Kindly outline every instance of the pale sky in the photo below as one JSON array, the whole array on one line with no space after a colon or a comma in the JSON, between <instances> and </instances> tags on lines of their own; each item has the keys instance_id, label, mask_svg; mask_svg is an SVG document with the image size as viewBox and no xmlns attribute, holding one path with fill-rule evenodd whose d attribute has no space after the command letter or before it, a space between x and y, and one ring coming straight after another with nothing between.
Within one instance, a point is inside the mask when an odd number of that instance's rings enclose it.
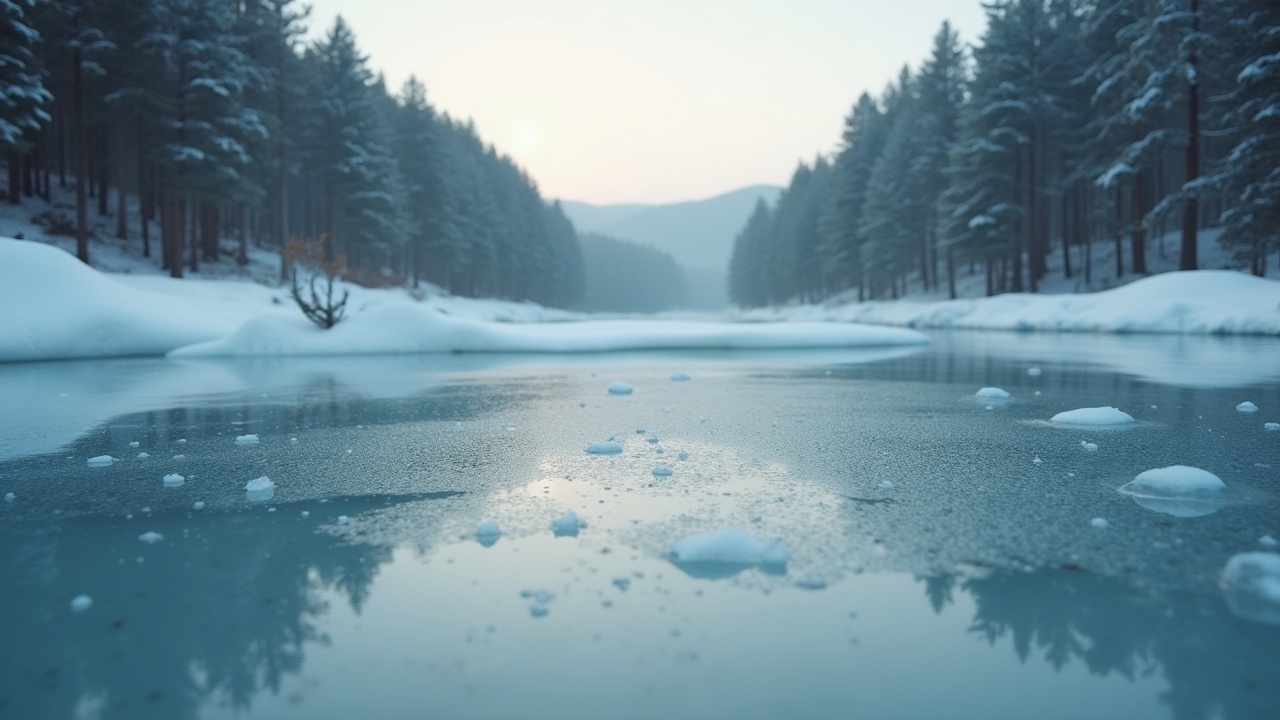
<instances>
[{"instance_id":1,"label":"pale sky","mask_svg":"<svg viewBox=\"0 0 1280 720\"><path fill-rule=\"evenodd\" d=\"M411 73L424 82L432 105L458 119L473 118L482 137L527 170L545 197L596 203L657 203L706 198L752 184L786 185L798 162L836 149L844 119L861 91L877 95L905 62L918 69L942 20L949 19L965 43L976 42L985 24L979 0L311 0L310 37L319 37L340 13L352 28L372 70L383 72L394 93Z\"/></svg>"}]
</instances>

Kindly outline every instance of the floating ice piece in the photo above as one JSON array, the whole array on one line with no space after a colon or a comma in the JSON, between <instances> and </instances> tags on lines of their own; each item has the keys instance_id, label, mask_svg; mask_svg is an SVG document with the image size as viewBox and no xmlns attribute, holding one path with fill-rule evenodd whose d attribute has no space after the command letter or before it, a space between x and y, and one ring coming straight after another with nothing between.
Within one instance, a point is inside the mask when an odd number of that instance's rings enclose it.
<instances>
[{"instance_id":1,"label":"floating ice piece","mask_svg":"<svg viewBox=\"0 0 1280 720\"><path fill-rule=\"evenodd\" d=\"M677 453L677 459L682 461L687 460L689 456L688 452L682 450Z\"/></svg>"},{"instance_id":2,"label":"floating ice piece","mask_svg":"<svg viewBox=\"0 0 1280 720\"><path fill-rule=\"evenodd\" d=\"M631 579L627 577L623 576L612 579L612 584L622 591L627 591L631 583Z\"/></svg>"},{"instance_id":3,"label":"floating ice piece","mask_svg":"<svg viewBox=\"0 0 1280 720\"><path fill-rule=\"evenodd\" d=\"M886 490L894 488L894 482L887 480L883 480L880 484L880 488Z\"/></svg>"},{"instance_id":4,"label":"floating ice piece","mask_svg":"<svg viewBox=\"0 0 1280 720\"><path fill-rule=\"evenodd\" d=\"M1264 429L1268 431L1280 431L1280 423L1269 422L1264 424Z\"/></svg>"},{"instance_id":5,"label":"floating ice piece","mask_svg":"<svg viewBox=\"0 0 1280 720\"><path fill-rule=\"evenodd\" d=\"M197 501L193 503L193 510L201 510L205 508L206 504L202 501Z\"/></svg>"},{"instance_id":6,"label":"floating ice piece","mask_svg":"<svg viewBox=\"0 0 1280 720\"><path fill-rule=\"evenodd\" d=\"M1118 426L1132 424L1136 421L1128 414L1114 407L1106 406L1104 407L1084 408L1058 413L1051 418L1051 422L1068 425L1103 426Z\"/></svg>"},{"instance_id":7,"label":"floating ice piece","mask_svg":"<svg viewBox=\"0 0 1280 720\"><path fill-rule=\"evenodd\" d=\"M576 536L579 532L582 523L575 511L570 510L563 515L554 519L551 524L555 536Z\"/></svg>"},{"instance_id":8,"label":"floating ice piece","mask_svg":"<svg viewBox=\"0 0 1280 720\"><path fill-rule=\"evenodd\" d=\"M638 426L637 425L635 432L638 434L643 434L646 432L646 428L642 425Z\"/></svg>"},{"instance_id":9,"label":"floating ice piece","mask_svg":"<svg viewBox=\"0 0 1280 720\"><path fill-rule=\"evenodd\" d=\"M659 438L655 435L652 435L645 439L650 444L656 444L659 442Z\"/></svg>"},{"instance_id":10,"label":"floating ice piece","mask_svg":"<svg viewBox=\"0 0 1280 720\"><path fill-rule=\"evenodd\" d=\"M501 531L496 521L492 520L483 520L477 527L475 531L475 535L478 542L485 547L491 547L497 542L501 535Z\"/></svg>"},{"instance_id":11,"label":"floating ice piece","mask_svg":"<svg viewBox=\"0 0 1280 720\"><path fill-rule=\"evenodd\" d=\"M975 393L975 397L986 400L1006 400L1011 399L1011 395L1006 391L1000 388L994 387L983 387Z\"/></svg>"},{"instance_id":12,"label":"floating ice piece","mask_svg":"<svg viewBox=\"0 0 1280 720\"><path fill-rule=\"evenodd\" d=\"M672 475L673 471L669 466L663 465L659 465L653 468L652 473L655 477L664 477Z\"/></svg>"},{"instance_id":13,"label":"floating ice piece","mask_svg":"<svg viewBox=\"0 0 1280 720\"><path fill-rule=\"evenodd\" d=\"M162 540L163 540L163 535L153 531L149 531L139 535L138 539L143 542L149 544L154 544Z\"/></svg>"},{"instance_id":14,"label":"floating ice piece","mask_svg":"<svg viewBox=\"0 0 1280 720\"><path fill-rule=\"evenodd\" d=\"M1214 513L1226 504L1224 495L1226 487L1222 480L1214 474L1195 467L1176 465L1144 471L1136 476L1134 480L1119 488L1119 492L1131 496L1141 507L1177 517L1198 517Z\"/></svg>"},{"instance_id":15,"label":"floating ice piece","mask_svg":"<svg viewBox=\"0 0 1280 720\"><path fill-rule=\"evenodd\" d=\"M345 515L339 515L336 521L338 525L346 525L350 523L350 518Z\"/></svg>"},{"instance_id":16,"label":"floating ice piece","mask_svg":"<svg viewBox=\"0 0 1280 720\"><path fill-rule=\"evenodd\" d=\"M812 578L807 578L796 582L795 586L802 589L815 591L825 589L828 583L824 580Z\"/></svg>"},{"instance_id":17,"label":"floating ice piece","mask_svg":"<svg viewBox=\"0 0 1280 720\"><path fill-rule=\"evenodd\" d=\"M1034 464L1039 465L1043 463L1043 461L1037 456L1035 456L1033 462Z\"/></svg>"},{"instance_id":18,"label":"floating ice piece","mask_svg":"<svg viewBox=\"0 0 1280 720\"><path fill-rule=\"evenodd\" d=\"M721 530L689 536L676 542L669 554L672 562L689 575L704 578L728 577L750 567L758 566L769 572L784 572L789 555L785 545L781 540L762 541L745 530L734 528Z\"/></svg>"},{"instance_id":19,"label":"floating ice piece","mask_svg":"<svg viewBox=\"0 0 1280 720\"><path fill-rule=\"evenodd\" d=\"M1029 367L1026 371L1027 375L1031 377L1036 377L1040 376L1042 372L1041 368L1037 367Z\"/></svg>"},{"instance_id":20,"label":"floating ice piece","mask_svg":"<svg viewBox=\"0 0 1280 720\"><path fill-rule=\"evenodd\" d=\"M586 452L594 454L617 454L622 452L623 448L622 443L612 440L591 443L586 446Z\"/></svg>"},{"instance_id":21,"label":"floating ice piece","mask_svg":"<svg viewBox=\"0 0 1280 720\"><path fill-rule=\"evenodd\" d=\"M176 441L177 444L186 444L187 440L185 438L181 438Z\"/></svg>"},{"instance_id":22,"label":"floating ice piece","mask_svg":"<svg viewBox=\"0 0 1280 720\"><path fill-rule=\"evenodd\" d=\"M628 383L616 380L609 384L607 390L609 394L618 395L630 395L633 391L633 387Z\"/></svg>"},{"instance_id":23,"label":"floating ice piece","mask_svg":"<svg viewBox=\"0 0 1280 720\"><path fill-rule=\"evenodd\" d=\"M300 517L305 519L309 517L310 516L310 512L306 510L304 510L300 512Z\"/></svg>"},{"instance_id":24,"label":"floating ice piece","mask_svg":"<svg viewBox=\"0 0 1280 720\"><path fill-rule=\"evenodd\" d=\"M1280 625L1280 554L1265 552L1247 552L1231 556L1221 574L1220 584L1224 591L1227 604L1232 613L1246 620L1265 624Z\"/></svg>"},{"instance_id":25,"label":"floating ice piece","mask_svg":"<svg viewBox=\"0 0 1280 720\"><path fill-rule=\"evenodd\" d=\"M128 447L133 448L131 449L136 449L140 447L140 443L137 441L132 441L128 443Z\"/></svg>"},{"instance_id":26,"label":"floating ice piece","mask_svg":"<svg viewBox=\"0 0 1280 720\"><path fill-rule=\"evenodd\" d=\"M89 458L87 461L87 466L97 468L110 466L116 459L109 455L102 455Z\"/></svg>"},{"instance_id":27,"label":"floating ice piece","mask_svg":"<svg viewBox=\"0 0 1280 720\"><path fill-rule=\"evenodd\" d=\"M690 380L690 376L684 372L677 371L673 373L670 378L672 381L676 381L681 382Z\"/></svg>"},{"instance_id":28,"label":"floating ice piece","mask_svg":"<svg viewBox=\"0 0 1280 720\"><path fill-rule=\"evenodd\" d=\"M1246 412L1250 413L1258 411L1258 407L1253 403L1249 401L1245 401L1236 406L1236 410L1240 412Z\"/></svg>"},{"instance_id":29,"label":"floating ice piece","mask_svg":"<svg viewBox=\"0 0 1280 720\"><path fill-rule=\"evenodd\" d=\"M163 483L165 487L177 487L183 485L185 481L185 477L176 473L172 473L164 476L163 479Z\"/></svg>"},{"instance_id":30,"label":"floating ice piece","mask_svg":"<svg viewBox=\"0 0 1280 720\"><path fill-rule=\"evenodd\" d=\"M172 457L173 460L181 460L185 459L185 454L177 454Z\"/></svg>"},{"instance_id":31,"label":"floating ice piece","mask_svg":"<svg viewBox=\"0 0 1280 720\"><path fill-rule=\"evenodd\" d=\"M1105 529L1109 528L1109 522L1105 518L1099 517L1095 517L1090 521L1090 525L1095 528L1100 529Z\"/></svg>"},{"instance_id":32,"label":"floating ice piece","mask_svg":"<svg viewBox=\"0 0 1280 720\"><path fill-rule=\"evenodd\" d=\"M144 452L140 452L137 456L137 459L147 459L151 457L148 453Z\"/></svg>"},{"instance_id":33,"label":"floating ice piece","mask_svg":"<svg viewBox=\"0 0 1280 720\"><path fill-rule=\"evenodd\" d=\"M1094 443L1086 441L1081 441L1081 446L1085 451L1090 452L1096 452L1098 449L1098 445Z\"/></svg>"},{"instance_id":34,"label":"floating ice piece","mask_svg":"<svg viewBox=\"0 0 1280 720\"><path fill-rule=\"evenodd\" d=\"M530 613L532 617L539 618L546 616L549 611L548 607L543 603L535 602L530 608Z\"/></svg>"},{"instance_id":35,"label":"floating ice piece","mask_svg":"<svg viewBox=\"0 0 1280 720\"><path fill-rule=\"evenodd\" d=\"M254 434L237 436L235 440L235 444L240 445L252 445L259 444L260 441L258 435Z\"/></svg>"},{"instance_id":36,"label":"floating ice piece","mask_svg":"<svg viewBox=\"0 0 1280 720\"><path fill-rule=\"evenodd\" d=\"M5 502L13 502L17 498L13 492L7 492L4 497Z\"/></svg>"},{"instance_id":37,"label":"floating ice piece","mask_svg":"<svg viewBox=\"0 0 1280 720\"><path fill-rule=\"evenodd\" d=\"M273 496L276 485L268 476L262 476L248 482L245 487L247 499L252 502L259 502L270 500Z\"/></svg>"},{"instance_id":38,"label":"floating ice piece","mask_svg":"<svg viewBox=\"0 0 1280 720\"><path fill-rule=\"evenodd\" d=\"M93 600L90 596L82 594L73 598L70 602L70 608L72 612L79 613L86 611L92 606Z\"/></svg>"},{"instance_id":39,"label":"floating ice piece","mask_svg":"<svg viewBox=\"0 0 1280 720\"><path fill-rule=\"evenodd\" d=\"M1274 548L1280 545L1280 541L1278 541L1273 537L1269 535L1264 535L1258 539L1259 544L1268 548Z\"/></svg>"}]
</instances>

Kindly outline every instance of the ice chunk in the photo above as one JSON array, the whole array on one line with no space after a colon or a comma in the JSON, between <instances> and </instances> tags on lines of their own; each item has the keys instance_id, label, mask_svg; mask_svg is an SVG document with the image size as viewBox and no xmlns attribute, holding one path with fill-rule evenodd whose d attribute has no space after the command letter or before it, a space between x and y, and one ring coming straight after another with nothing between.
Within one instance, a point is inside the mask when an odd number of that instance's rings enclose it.
<instances>
[{"instance_id":1,"label":"ice chunk","mask_svg":"<svg viewBox=\"0 0 1280 720\"><path fill-rule=\"evenodd\" d=\"M249 481L245 487L247 499L252 502L259 502L270 500L273 496L276 485L268 476L262 476L253 480Z\"/></svg>"},{"instance_id":2,"label":"ice chunk","mask_svg":"<svg viewBox=\"0 0 1280 720\"><path fill-rule=\"evenodd\" d=\"M530 613L533 617L538 618L544 617L549 612L548 607L544 604L536 601L530 608Z\"/></svg>"},{"instance_id":3,"label":"ice chunk","mask_svg":"<svg viewBox=\"0 0 1280 720\"><path fill-rule=\"evenodd\" d=\"M1094 443L1086 441L1081 441L1081 445L1084 450L1088 452L1096 452L1098 449L1098 445Z\"/></svg>"},{"instance_id":4,"label":"ice chunk","mask_svg":"<svg viewBox=\"0 0 1280 720\"><path fill-rule=\"evenodd\" d=\"M1280 545L1280 541L1278 541L1273 537L1269 535L1264 535L1259 538L1258 541L1262 546L1269 548L1274 548Z\"/></svg>"},{"instance_id":5,"label":"ice chunk","mask_svg":"<svg viewBox=\"0 0 1280 720\"><path fill-rule=\"evenodd\" d=\"M136 449L140 447L140 443L137 441L130 441L132 442L128 443L128 447L133 448L131 449Z\"/></svg>"},{"instance_id":6,"label":"ice chunk","mask_svg":"<svg viewBox=\"0 0 1280 720\"><path fill-rule=\"evenodd\" d=\"M612 440L591 443L586 446L586 452L594 454L617 454L622 452L623 448L622 443Z\"/></svg>"},{"instance_id":7,"label":"ice chunk","mask_svg":"<svg viewBox=\"0 0 1280 720\"><path fill-rule=\"evenodd\" d=\"M183 485L185 481L185 477L179 474L172 473L164 476L163 479L163 483L165 487L177 487Z\"/></svg>"},{"instance_id":8,"label":"ice chunk","mask_svg":"<svg viewBox=\"0 0 1280 720\"><path fill-rule=\"evenodd\" d=\"M1280 423L1269 422L1264 424L1264 429L1268 431L1280 431Z\"/></svg>"},{"instance_id":9,"label":"ice chunk","mask_svg":"<svg viewBox=\"0 0 1280 720\"><path fill-rule=\"evenodd\" d=\"M300 517L304 519L309 518L310 512L306 510L304 510L300 512Z\"/></svg>"},{"instance_id":10,"label":"ice chunk","mask_svg":"<svg viewBox=\"0 0 1280 720\"><path fill-rule=\"evenodd\" d=\"M201 510L205 508L206 504L202 501L197 501L193 503L193 510Z\"/></svg>"},{"instance_id":11,"label":"ice chunk","mask_svg":"<svg viewBox=\"0 0 1280 720\"><path fill-rule=\"evenodd\" d=\"M1246 412L1250 413L1258 411L1258 407L1253 403L1248 401L1244 401L1236 406L1236 410L1240 412Z\"/></svg>"},{"instance_id":12,"label":"ice chunk","mask_svg":"<svg viewBox=\"0 0 1280 720\"><path fill-rule=\"evenodd\" d=\"M13 502L17 498L13 492L7 492L4 497L5 502Z\"/></svg>"},{"instance_id":13,"label":"ice chunk","mask_svg":"<svg viewBox=\"0 0 1280 720\"><path fill-rule=\"evenodd\" d=\"M631 579L627 577L623 576L612 579L612 584L622 591L627 591L631 583Z\"/></svg>"},{"instance_id":14,"label":"ice chunk","mask_svg":"<svg viewBox=\"0 0 1280 720\"><path fill-rule=\"evenodd\" d=\"M345 515L339 515L336 521L338 525L346 525L350 523L350 518Z\"/></svg>"},{"instance_id":15,"label":"ice chunk","mask_svg":"<svg viewBox=\"0 0 1280 720\"><path fill-rule=\"evenodd\" d=\"M187 440L185 438L181 438L176 441L177 444L186 444Z\"/></svg>"},{"instance_id":16,"label":"ice chunk","mask_svg":"<svg viewBox=\"0 0 1280 720\"><path fill-rule=\"evenodd\" d=\"M254 445L259 444L260 441L258 435L254 434L237 436L235 440L235 444L240 445Z\"/></svg>"},{"instance_id":17,"label":"ice chunk","mask_svg":"<svg viewBox=\"0 0 1280 720\"><path fill-rule=\"evenodd\" d=\"M1029 367L1026 372L1028 376L1032 377L1036 377L1040 376L1042 372L1040 367Z\"/></svg>"},{"instance_id":18,"label":"ice chunk","mask_svg":"<svg viewBox=\"0 0 1280 720\"><path fill-rule=\"evenodd\" d=\"M494 545L500 537L501 533L500 529L496 521L492 520L483 520L477 527L475 531L475 535L478 542L485 547L490 547Z\"/></svg>"},{"instance_id":19,"label":"ice chunk","mask_svg":"<svg viewBox=\"0 0 1280 720\"><path fill-rule=\"evenodd\" d=\"M1178 517L1197 517L1214 513L1227 503L1224 496L1226 486L1219 477L1207 471L1193 467L1176 465L1144 471L1136 476L1134 480L1119 488L1119 492L1129 495L1141 506L1154 511Z\"/></svg>"},{"instance_id":20,"label":"ice chunk","mask_svg":"<svg viewBox=\"0 0 1280 720\"><path fill-rule=\"evenodd\" d=\"M149 531L140 535L138 539L143 542L149 544L154 544L164 539L162 534L153 531Z\"/></svg>"},{"instance_id":21,"label":"ice chunk","mask_svg":"<svg viewBox=\"0 0 1280 720\"><path fill-rule=\"evenodd\" d=\"M1090 521L1090 525L1095 528L1100 529L1107 529L1109 526L1109 522L1105 518L1099 517L1095 517Z\"/></svg>"},{"instance_id":22,"label":"ice chunk","mask_svg":"<svg viewBox=\"0 0 1280 720\"><path fill-rule=\"evenodd\" d=\"M609 384L607 389L609 394L618 395L630 395L633 391L633 387L628 383L619 380L615 380Z\"/></svg>"},{"instance_id":23,"label":"ice chunk","mask_svg":"<svg viewBox=\"0 0 1280 720\"><path fill-rule=\"evenodd\" d=\"M89 609L93 603L93 599L87 595L82 594L73 598L70 602L70 608L72 612L80 613Z\"/></svg>"},{"instance_id":24,"label":"ice chunk","mask_svg":"<svg viewBox=\"0 0 1280 720\"><path fill-rule=\"evenodd\" d=\"M1237 616L1250 621L1280 626L1280 554L1265 552L1247 552L1231 556L1223 570L1220 580L1228 607Z\"/></svg>"},{"instance_id":25,"label":"ice chunk","mask_svg":"<svg viewBox=\"0 0 1280 720\"><path fill-rule=\"evenodd\" d=\"M1011 399L1011 395L1006 391L1000 388L992 387L983 387L975 393L975 397L984 400L1006 400Z\"/></svg>"},{"instance_id":26,"label":"ice chunk","mask_svg":"<svg viewBox=\"0 0 1280 720\"><path fill-rule=\"evenodd\" d=\"M574 536L578 535L582 523L575 511L569 510L563 515L554 519L551 524L555 536Z\"/></svg>"},{"instance_id":27,"label":"ice chunk","mask_svg":"<svg viewBox=\"0 0 1280 720\"><path fill-rule=\"evenodd\" d=\"M1037 456L1035 456L1033 460L1033 464L1040 465L1043 461Z\"/></svg>"},{"instance_id":28,"label":"ice chunk","mask_svg":"<svg viewBox=\"0 0 1280 720\"><path fill-rule=\"evenodd\" d=\"M642 425L638 426L637 425L635 432L638 434L643 434L646 432L646 428Z\"/></svg>"},{"instance_id":29,"label":"ice chunk","mask_svg":"<svg viewBox=\"0 0 1280 720\"><path fill-rule=\"evenodd\" d=\"M142 459L144 460L149 458L151 456L147 453L145 452L141 452L137 455L137 459Z\"/></svg>"},{"instance_id":30,"label":"ice chunk","mask_svg":"<svg viewBox=\"0 0 1280 720\"><path fill-rule=\"evenodd\" d=\"M675 381L686 381L690 380L690 376L684 372L677 371L677 372L672 373L670 380Z\"/></svg>"},{"instance_id":31,"label":"ice chunk","mask_svg":"<svg viewBox=\"0 0 1280 720\"><path fill-rule=\"evenodd\" d=\"M674 564L691 576L707 578L727 577L750 567L758 566L770 572L785 572L785 566L789 558L788 551L781 540L762 541L745 530L734 528L720 530L688 536L675 543L669 554Z\"/></svg>"},{"instance_id":32,"label":"ice chunk","mask_svg":"<svg viewBox=\"0 0 1280 720\"><path fill-rule=\"evenodd\" d=\"M652 435L645 439L650 444L657 444L659 441L659 437Z\"/></svg>"},{"instance_id":33,"label":"ice chunk","mask_svg":"<svg viewBox=\"0 0 1280 720\"><path fill-rule=\"evenodd\" d=\"M894 488L894 482L887 480L883 480L880 484L880 488L886 490Z\"/></svg>"},{"instance_id":34,"label":"ice chunk","mask_svg":"<svg viewBox=\"0 0 1280 720\"><path fill-rule=\"evenodd\" d=\"M1135 423L1134 417L1114 407L1106 406L1104 407L1084 408L1058 413L1051 418L1051 422L1068 425L1103 426L1121 426Z\"/></svg>"},{"instance_id":35,"label":"ice chunk","mask_svg":"<svg viewBox=\"0 0 1280 720\"><path fill-rule=\"evenodd\" d=\"M87 466L97 468L110 466L114 461L116 459L109 455L101 455L87 459Z\"/></svg>"},{"instance_id":36,"label":"ice chunk","mask_svg":"<svg viewBox=\"0 0 1280 720\"><path fill-rule=\"evenodd\" d=\"M669 466L663 465L659 465L653 468L652 473L655 477L666 477L672 475L673 471Z\"/></svg>"}]
</instances>

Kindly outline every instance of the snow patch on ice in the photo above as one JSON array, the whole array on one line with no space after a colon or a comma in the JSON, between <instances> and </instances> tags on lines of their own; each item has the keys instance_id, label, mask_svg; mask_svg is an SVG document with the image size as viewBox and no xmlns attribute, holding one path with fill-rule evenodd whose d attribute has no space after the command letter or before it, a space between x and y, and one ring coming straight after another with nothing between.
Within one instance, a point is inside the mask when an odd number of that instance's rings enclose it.
<instances>
[{"instance_id":1,"label":"snow patch on ice","mask_svg":"<svg viewBox=\"0 0 1280 720\"><path fill-rule=\"evenodd\" d=\"M72 612L79 613L87 611L93 605L93 599L87 595L82 594L73 598L70 602L70 608Z\"/></svg>"},{"instance_id":2,"label":"snow patch on ice","mask_svg":"<svg viewBox=\"0 0 1280 720\"><path fill-rule=\"evenodd\" d=\"M235 445L254 445L259 444L260 441L258 435L254 434L249 434L235 437Z\"/></svg>"},{"instance_id":3,"label":"snow patch on ice","mask_svg":"<svg viewBox=\"0 0 1280 720\"><path fill-rule=\"evenodd\" d=\"M1142 507L1176 517L1198 517L1214 513L1225 505L1225 483L1216 475L1202 469L1183 465L1176 465L1144 471L1120 488L1119 492L1130 496Z\"/></svg>"},{"instance_id":4,"label":"snow patch on ice","mask_svg":"<svg viewBox=\"0 0 1280 720\"><path fill-rule=\"evenodd\" d=\"M1009 392L997 387L984 387L975 392L975 397L984 400L1007 400L1012 398Z\"/></svg>"},{"instance_id":5,"label":"snow patch on ice","mask_svg":"<svg viewBox=\"0 0 1280 720\"><path fill-rule=\"evenodd\" d=\"M622 452L623 448L622 443L612 440L593 442L587 445L585 449L587 453L596 454L617 454Z\"/></svg>"},{"instance_id":6,"label":"snow patch on ice","mask_svg":"<svg viewBox=\"0 0 1280 720\"><path fill-rule=\"evenodd\" d=\"M619 380L615 380L608 385L607 392L613 395L627 395L632 394L633 388L631 384Z\"/></svg>"},{"instance_id":7,"label":"snow patch on ice","mask_svg":"<svg viewBox=\"0 0 1280 720\"><path fill-rule=\"evenodd\" d=\"M1267 431L1280 431L1280 423L1269 422L1264 424L1264 429Z\"/></svg>"},{"instance_id":8,"label":"snow patch on ice","mask_svg":"<svg viewBox=\"0 0 1280 720\"><path fill-rule=\"evenodd\" d=\"M149 531L139 535L138 539L142 542L149 544L154 544L163 540L163 535L153 531Z\"/></svg>"},{"instance_id":9,"label":"snow patch on ice","mask_svg":"<svg viewBox=\"0 0 1280 720\"><path fill-rule=\"evenodd\" d=\"M718 577L733 574L747 568L756 566L777 571L784 571L790 556L785 545L780 539L762 541L747 531L736 528L729 528L720 530L688 536L676 542L669 553L672 562L689 574L698 577Z\"/></svg>"},{"instance_id":10,"label":"snow patch on ice","mask_svg":"<svg viewBox=\"0 0 1280 720\"><path fill-rule=\"evenodd\" d=\"M248 482L245 487L247 499L252 502L261 502L269 500L273 497L276 484L266 476L262 476Z\"/></svg>"},{"instance_id":11,"label":"snow patch on ice","mask_svg":"<svg viewBox=\"0 0 1280 720\"><path fill-rule=\"evenodd\" d=\"M102 455L89 458L86 463L90 467L98 468L110 466L116 459L109 455Z\"/></svg>"},{"instance_id":12,"label":"snow patch on ice","mask_svg":"<svg viewBox=\"0 0 1280 720\"><path fill-rule=\"evenodd\" d=\"M1105 518L1100 517L1096 517L1090 520L1090 525L1095 528L1100 529L1105 529L1109 528L1110 524Z\"/></svg>"},{"instance_id":13,"label":"snow patch on ice","mask_svg":"<svg viewBox=\"0 0 1280 720\"><path fill-rule=\"evenodd\" d=\"M554 519L551 524L553 532L556 536L576 536L583 524L575 511L569 510L563 515Z\"/></svg>"},{"instance_id":14,"label":"snow patch on ice","mask_svg":"<svg viewBox=\"0 0 1280 720\"><path fill-rule=\"evenodd\" d=\"M652 473L655 477L663 477L672 476L673 471L671 467L664 465L659 465L653 468Z\"/></svg>"},{"instance_id":15,"label":"snow patch on ice","mask_svg":"<svg viewBox=\"0 0 1280 720\"><path fill-rule=\"evenodd\" d=\"M1247 552L1231 556L1222 572L1220 581L1229 608L1238 617L1255 622L1280 626L1280 554L1265 552Z\"/></svg>"},{"instance_id":16,"label":"snow patch on ice","mask_svg":"<svg viewBox=\"0 0 1280 720\"><path fill-rule=\"evenodd\" d=\"M1086 441L1081 441L1080 445L1085 451L1090 452L1096 452L1099 446L1095 443L1090 442Z\"/></svg>"},{"instance_id":17,"label":"snow patch on ice","mask_svg":"<svg viewBox=\"0 0 1280 720\"><path fill-rule=\"evenodd\" d=\"M1051 418L1051 422L1067 425L1106 426L1118 426L1132 424L1136 421L1132 416L1114 407L1107 406L1103 407L1084 408L1058 413Z\"/></svg>"},{"instance_id":18,"label":"snow patch on ice","mask_svg":"<svg viewBox=\"0 0 1280 720\"><path fill-rule=\"evenodd\" d=\"M183 485L185 481L185 477L176 473L172 473L164 476L163 479L163 485L166 487L178 487Z\"/></svg>"}]
</instances>

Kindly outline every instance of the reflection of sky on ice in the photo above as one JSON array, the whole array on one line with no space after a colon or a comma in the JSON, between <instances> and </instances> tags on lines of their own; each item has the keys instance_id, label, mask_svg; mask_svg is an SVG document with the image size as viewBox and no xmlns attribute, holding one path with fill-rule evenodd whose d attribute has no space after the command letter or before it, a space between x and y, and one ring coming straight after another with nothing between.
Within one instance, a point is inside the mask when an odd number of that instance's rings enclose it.
<instances>
[{"instance_id":1,"label":"reflection of sky on ice","mask_svg":"<svg viewBox=\"0 0 1280 720\"><path fill-rule=\"evenodd\" d=\"M1087 366L1037 361L1044 373L1029 377L1023 359L996 360L940 343L921 352L867 362L689 355L544 358L537 364L477 358L201 365L198 373L122 360L127 389L97 391L121 403L90 432L73 433L59 453L0 462L0 492L15 491L16 502L0 504L0 606L23 653L0 652L0 697L17 717L73 717L75 707L104 718L402 716L428 709L454 717L526 717L553 708L557 717L827 717L856 707L869 717L1170 717L1257 716L1277 706L1275 628L1236 619L1215 582L1227 558L1277 531L1273 477L1280 453L1255 416L1235 412L1242 390L1167 386ZM1140 471L1191 461L1224 478L1230 502L1211 515L1181 518L1149 511L1114 490ZM721 573L683 572L667 555L680 538L729 526L785 541L790 557L783 574L752 566ZM1084 451L1090 432L1052 427L1045 420L1063 409L1100 404L1131 409L1140 422ZM983 385L1008 389L1014 400L989 412L971 397ZM571 508L586 522L576 537L555 537L550 522ZM246 483L265 474L277 485L270 501L246 502ZM45 387L74 387L75 366L33 374ZM585 445L613 434L624 443L620 455L588 455ZM1262 415L1276 409L1273 390L1251 389ZM636 386L631 396L610 397L604 388L617 377ZM488 518L502 531L487 548L475 531ZM95 598L89 611L72 615L67 603L82 592ZM161 477L176 470L187 478L181 488L164 488ZM84 459L105 453L123 460L91 469ZM169 379L149 395L147 374ZM674 468L669 478L651 474L659 461ZM153 546L138 541L144 531L165 537ZM690 382L671 382L675 367L690 373ZM154 456L137 462L130 440ZM1111 523L1104 532L1087 524L1100 515Z\"/></svg>"}]
</instances>

